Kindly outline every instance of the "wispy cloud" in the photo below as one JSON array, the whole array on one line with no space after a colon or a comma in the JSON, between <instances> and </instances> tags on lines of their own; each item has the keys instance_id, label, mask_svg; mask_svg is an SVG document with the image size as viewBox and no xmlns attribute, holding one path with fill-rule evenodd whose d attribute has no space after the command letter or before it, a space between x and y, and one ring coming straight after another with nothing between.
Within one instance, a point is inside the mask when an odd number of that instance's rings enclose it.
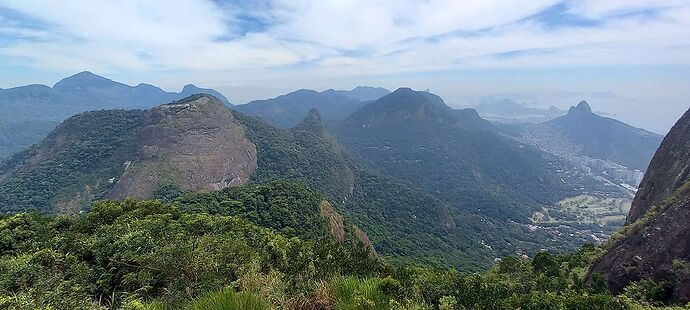
<instances>
[{"instance_id":1,"label":"wispy cloud","mask_svg":"<svg viewBox=\"0 0 690 310\"><path fill-rule=\"evenodd\" d=\"M119 1L39 0L0 0L0 75L16 74L18 66L32 72L68 73L87 69L110 75L151 77L164 84L180 85L193 78L232 89L246 89L241 85L275 83L277 88L291 87L294 81L319 83L325 79L336 80L364 81L373 76L384 78L394 75L436 74L456 70L540 70L547 68L568 68L626 66L690 66L690 3L685 0L538 0L526 1L504 0L424 0L284 0L228 1L182 0L172 2L163 0Z\"/></svg>"},{"instance_id":2,"label":"wispy cloud","mask_svg":"<svg viewBox=\"0 0 690 310\"><path fill-rule=\"evenodd\" d=\"M689 63L690 57L676 57L685 51L669 51L670 43L690 40L690 6L680 1L565 1L539 0L518 3L514 1L286 1L236 2L176 1L152 1L66 1L0 1L0 32L4 43L0 49L1 55L26 58L40 68L71 69L75 63L110 70L125 68L147 70L213 70L262 69L311 62L310 70L352 74L363 71L381 73L444 67L478 67L551 65L608 64ZM491 55L517 55L507 65L503 58ZM644 54L625 57L631 47ZM519 51L551 51L545 62L544 54Z\"/></svg>"}]
</instances>

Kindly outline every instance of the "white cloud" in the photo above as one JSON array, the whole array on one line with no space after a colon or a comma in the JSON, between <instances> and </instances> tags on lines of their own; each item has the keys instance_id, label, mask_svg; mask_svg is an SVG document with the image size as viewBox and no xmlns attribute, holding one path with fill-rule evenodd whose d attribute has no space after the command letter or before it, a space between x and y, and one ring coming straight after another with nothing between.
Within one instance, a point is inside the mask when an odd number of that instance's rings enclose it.
<instances>
[{"instance_id":1,"label":"white cloud","mask_svg":"<svg viewBox=\"0 0 690 310\"><path fill-rule=\"evenodd\" d=\"M558 68L649 66L690 66L690 2L681 0L568 0L568 13L600 21L597 27L560 26L554 27L527 18L561 2L557 0L516 1L512 0L427 0L266 0L260 3L244 2L237 4L197 0L84 1L74 0L0 0L0 76L0 82L7 83L19 59L33 71L72 73L79 70L93 70L102 74L126 77L133 82L142 77L174 89L190 81L232 90L248 89L247 85L271 84L271 94L294 87L320 86L329 83L355 84L373 80L393 81L390 77L457 70L536 70ZM496 92L511 86L495 84ZM388 85L409 81L399 77ZM452 86L442 88L453 98ZM437 82L451 85L452 78ZM492 91L479 87L480 91Z\"/></svg>"},{"instance_id":2,"label":"white cloud","mask_svg":"<svg viewBox=\"0 0 690 310\"><path fill-rule=\"evenodd\" d=\"M9 28L0 26L0 34L8 36L23 32L26 38L0 48L0 55L28 58L41 68L66 69L81 61L84 67L96 66L118 70L122 68L148 70L236 70L242 68L267 68L313 62L309 70L346 74L399 72L403 70L419 70L479 67L598 64L647 64L657 62L686 64L689 60L678 56L679 51L669 51L669 45L689 39L690 15L680 1L574 1L571 12L595 18L652 6L675 8L653 21L623 20L606 22L603 27L591 28L574 27L555 30L542 25L516 22L559 2L552 0L529 1L518 4L508 0L484 1L399 0L377 1L299 1L273 0L263 12L242 12L240 8L229 6L219 7L211 1L170 1L155 0L124 2L100 1L4 1L0 4L48 25L42 32L15 25ZM246 33L237 17L242 14L261 18L268 26L257 33ZM508 60L489 56L494 54L531 49L552 49L552 54L523 54ZM631 46L641 48L631 58L618 55L612 60L611 54L629 54ZM566 55L589 50L580 58L559 57ZM32 41L31 34L42 39Z\"/></svg>"}]
</instances>

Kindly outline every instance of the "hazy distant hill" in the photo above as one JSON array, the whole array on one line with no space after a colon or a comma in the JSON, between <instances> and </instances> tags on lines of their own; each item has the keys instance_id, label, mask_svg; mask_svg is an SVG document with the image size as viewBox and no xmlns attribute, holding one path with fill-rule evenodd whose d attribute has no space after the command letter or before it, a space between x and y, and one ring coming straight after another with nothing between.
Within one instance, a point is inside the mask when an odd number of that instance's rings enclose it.
<instances>
[{"instance_id":1,"label":"hazy distant hill","mask_svg":"<svg viewBox=\"0 0 690 310\"><path fill-rule=\"evenodd\" d=\"M362 101L369 101L376 100L390 93L390 90L380 87L358 86L350 91L342 90L328 90L324 92L334 92L348 97L354 99Z\"/></svg>"},{"instance_id":2,"label":"hazy distant hill","mask_svg":"<svg viewBox=\"0 0 690 310\"><path fill-rule=\"evenodd\" d=\"M14 152L39 141L46 136L48 132L55 128L60 123L56 121L26 120L6 123L4 121L0 125L0 161Z\"/></svg>"},{"instance_id":3,"label":"hazy distant hill","mask_svg":"<svg viewBox=\"0 0 690 310\"><path fill-rule=\"evenodd\" d=\"M506 98L501 100L487 100L482 102L474 107L482 117L489 120L508 123L531 122L544 122L563 115L567 112L552 106L546 109L532 106Z\"/></svg>"},{"instance_id":4,"label":"hazy distant hill","mask_svg":"<svg viewBox=\"0 0 690 310\"><path fill-rule=\"evenodd\" d=\"M327 124L333 124L342 120L363 105L364 101L375 100L391 92L386 89L360 86L350 91L338 90L328 90L321 92L303 89L270 99L252 101L246 104L236 106L232 109L248 114L258 116L276 126L283 128L289 128L297 125L310 110L316 108L320 113Z\"/></svg>"},{"instance_id":5,"label":"hazy distant hill","mask_svg":"<svg viewBox=\"0 0 690 310\"><path fill-rule=\"evenodd\" d=\"M647 167L656 149L662 141L662 136L642 129L634 127L613 119L594 114L587 102L583 101L576 106L571 107L566 115L554 119L545 123L525 125L514 134L536 145L555 152L564 151L570 156L581 155L611 161L629 168L644 171Z\"/></svg>"},{"instance_id":6,"label":"hazy distant hill","mask_svg":"<svg viewBox=\"0 0 690 310\"><path fill-rule=\"evenodd\" d=\"M0 160L15 151L40 141L55 125L73 115L81 112L105 109L122 109L147 108L160 104L183 98L193 94L202 93L212 94L229 106L228 100L215 90L199 88L191 84L184 87L180 93L168 92L150 84L140 84L136 86L131 86L102 77L89 72L82 72L59 81L52 87L41 85L30 85L6 89L0 89L0 108L3 112L0 116ZM25 128L28 123L32 124L32 128Z\"/></svg>"}]
</instances>

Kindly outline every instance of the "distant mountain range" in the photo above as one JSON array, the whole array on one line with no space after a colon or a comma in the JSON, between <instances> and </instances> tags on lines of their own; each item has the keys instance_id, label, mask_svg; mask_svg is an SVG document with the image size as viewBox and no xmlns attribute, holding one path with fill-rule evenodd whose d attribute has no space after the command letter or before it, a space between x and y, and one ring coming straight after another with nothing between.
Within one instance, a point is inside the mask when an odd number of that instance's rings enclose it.
<instances>
[{"instance_id":1,"label":"distant mountain range","mask_svg":"<svg viewBox=\"0 0 690 310\"><path fill-rule=\"evenodd\" d=\"M391 92L385 89L363 86L359 86L349 91L331 89L320 92L303 89L270 99L252 101L246 104L236 106L232 109L248 114L260 117L274 125L283 128L289 128L297 125L308 111L315 108L319 111L325 122L329 125L338 123L362 106L365 102L375 100L386 95Z\"/></svg>"},{"instance_id":2,"label":"distant mountain range","mask_svg":"<svg viewBox=\"0 0 690 310\"><path fill-rule=\"evenodd\" d=\"M213 89L201 88L191 84L186 85L180 92L167 92L156 86L142 83L136 86L131 86L85 71L63 79L52 87L36 84L0 90L0 108L5 112L0 115L0 159L4 158L16 151L40 141L58 124L69 117L80 112L107 109L144 109L197 94L206 93L214 96L226 105L244 113L262 117L274 125L287 129L298 124L311 108L317 108L323 116L325 122L330 124L339 122L360 107L363 102L377 99L389 93L386 89L378 87L359 86L349 91L332 89L320 92L303 89L271 99L254 101L234 107L225 96ZM29 123L31 128L26 128Z\"/></svg>"},{"instance_id":3,"label":"distant mountain range","mask_svg":"<svg viewBox=\"0 0 690 310\"><path fill-rule=\"evenodd\" d=\"M131 86L108 79L89 72L82 72L59 81L52 87L36 84L6 89L0 89L0 108L3 112L0 116L0 160L15 151L39 141L58 124L69 117L80 112L107 109L138 109L150 107L200 93L207 93L219 98L225 105L230 105L228 99L218 92L211 89L200 88L191 84L187 85L179 92L167 92L158 87L148 84L140 84L136 86Z\"/></svg>"},{"instance_id":4,"label":"distant mountain range","mask_svg":"<svg viewBox=\"0 0 690 310\"><path fill-rule=\"evenodd\" d=\"M566 115L554 119L543 123L515 125L517 129L505 131L526 142L532 144L552 153L566 157L583 156L612 162L631 169L645 171L655 151L661 142L663 136L638 128L634 127L613 119L594 114L587 101L582 101L576 106L571 107Z\"/></svg>"},{"instance_id":5,"label":"distant mountain range","mask_svg":"<svg viewBox=\"0 0 690 310\"><path fill-rule=\"evenodd\" d=\"M524 122L537 123L544 122L563 115L567 112L553 106L546 108L540 108L506 98L499 100L485 100L474 107L481 116L488 120L506 123L520 123Z\"/></svg>"}]
</instances>

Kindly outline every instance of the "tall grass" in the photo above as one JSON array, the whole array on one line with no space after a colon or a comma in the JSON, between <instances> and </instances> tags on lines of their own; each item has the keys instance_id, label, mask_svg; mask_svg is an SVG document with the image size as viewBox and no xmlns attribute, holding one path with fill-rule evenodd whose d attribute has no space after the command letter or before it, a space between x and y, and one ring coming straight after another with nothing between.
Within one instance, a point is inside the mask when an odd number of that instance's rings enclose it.
<instances>
[{"instance_id":1,"label":"tall grass","mask_svg":"<svg viewBox=\"0 0 690 310\"><path fill-rule=\"evenodd\" d=\"M376 278L364 279L364 280L354 277L338 277L331 280L331 296L333 300L333 310L376 309L389 309L389 298L382 293L379 288L380 279Z\"/></svg>"},{"instance_id":2,"label":"tall grass","mask_svg":"<svg viewBox=\"0 0 690 310\"><path fill-rule=\"evenodd\" d=\"M223 289L223 290L205 295L199 298L184 308L186 310L266 310L270 309L269 305L261 299L253 294L242 292L238 293L231 289Z\"/></svg>"}]
</instances>

